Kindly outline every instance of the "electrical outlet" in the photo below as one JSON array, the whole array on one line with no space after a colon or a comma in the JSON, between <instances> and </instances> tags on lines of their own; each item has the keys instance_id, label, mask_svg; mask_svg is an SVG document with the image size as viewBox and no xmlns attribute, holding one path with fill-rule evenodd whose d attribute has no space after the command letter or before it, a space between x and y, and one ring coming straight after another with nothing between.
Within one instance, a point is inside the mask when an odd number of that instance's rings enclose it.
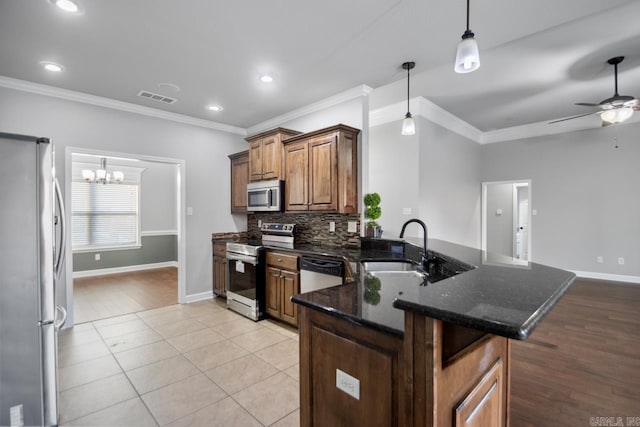
<instances>
[{"instance_id":1,"label":"electrical outlet","mask_svg":"<svg viewBox=\"0 0 640 427\"><path fill-rule=\"evenodd\" d=\"M95 261L100 261L101 259L101 254L99 253L97 253L94 255Z\"/></svg>"},{"instance_id":2,"label":"electrical outlet","mask_svg":"<svg viewBox=\"0 0 640 427\"><path fill-rule=\"evenodd\" d=\"M354 398L358 400L360 399L360 381L356 378L344 372L339 369L336 369L336 387Z\"/></svg>"},{"instance_id":3,"label":"electrical outlet","mask_svg":"<svg viewBox=\"0 0 640 427\"><path fill-rule=\"evenodd\" d=\"M10 407L10 425L13 426L24 426L23 405L21 404Z\"/></svg>"},{"instance_id":4,"label":"electrical outlet","mask_svg":"<svg viewBox=\"0 0 640 427\"><path fill-rule=\"evenodd\" d=\"M192 216L193 214L193 207L187 207L186 210L186 215L188 216Z\"/></svg>"},{"instance_id":5,"label":"electrical outlet","mask_svg":"<svg viewBox=\"0 0 640 427\"><path fill-rule=\"evenodd\" d=\"M538 215L537 214L537 209L532 209L532 216Z\"/></svg>"},{"instance_id":6,"label":"electrical outlet","mask_svg":"<svg viewBox=\"0 0 640 427\"><path fill-rule=\"evenodd\" d=\"M348 224L348 232L351 233L357 233L357 228L358 222L356 221L349 221Z\"/></svg>"},{"instance_id":7,"label":"electrical outlet","mask_svg":"<svg viewBox=\"0 0 640 427\"><path fill-rule=\"evenodd\" d=\"M258 219L258 227L261 227L262 225L262 220L260 219Z\"/></svg>"},{"instance_id":8,"label":"electrical outlet","mask_svg":"<svg viewBox=\"0 0 640 427\"><path fill-rule=\"evenodd\" d=\"M597 263L603 263L603 258L602 256L598 256L597 259Z\"/></svg>"},{"instance_id":9,"label":"electrical outlet","mask_svg":"<svg viewBox=\"0 0 640 427\"><path fill-rule=\"evenodd\" d=\"M618 264L620 265L624 265L625 261L623 257L619 257L618 260Z\"/></svg>"},{"instance_id":10,"label":"electrical outlet","mask_svg":"<svg viewBox=\"0 0 640 427\"><path fill-rule=\"evenodd\" d=\"M335 232L335 223L334 221L330 221L329 224L329 231L331 232Z\"/></svg>"}]
</instances>

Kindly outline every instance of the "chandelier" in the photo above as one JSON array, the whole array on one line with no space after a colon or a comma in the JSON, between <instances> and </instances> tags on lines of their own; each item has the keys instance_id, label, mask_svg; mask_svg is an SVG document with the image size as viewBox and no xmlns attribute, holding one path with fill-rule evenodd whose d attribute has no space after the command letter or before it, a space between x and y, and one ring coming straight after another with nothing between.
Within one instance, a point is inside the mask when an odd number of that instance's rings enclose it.
<instances>
[{"instance_id":1,"label":"chandelier","mask_svg":"<svg viewBox=\"0 0 640 427\"><path fill-rule=\"evenodd\" d=\"M100 160L100 168L95 170L86 169L82 170L82 177L86 182L107 184L112 182L119 183L117 184L124 182L124 173L120 171L113 171L113 175L107 171L107 159L103 156Z\"/></svg>"}]
</instances>

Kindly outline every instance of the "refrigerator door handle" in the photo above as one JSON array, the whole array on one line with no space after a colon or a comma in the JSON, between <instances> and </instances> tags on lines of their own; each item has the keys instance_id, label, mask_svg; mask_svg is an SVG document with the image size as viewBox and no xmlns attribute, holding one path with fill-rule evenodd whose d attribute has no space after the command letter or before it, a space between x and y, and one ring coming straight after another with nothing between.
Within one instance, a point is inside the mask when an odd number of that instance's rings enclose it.
<instances>
[{"instance_id":1,"label":"refrigerator door handle","mask_svg":"<svg viewBox=\"0 0 640 427\"><path fill-rule=\"evenodd\" d=\"M60 245L58 251L58 258L55 264L55 275L56 279L59 279L62 271L62 266L64 261L66 249L66 219L64 203L62 198L62 194L59 182L57 178L55 178L55 191L56 199L59 208L61 221Z\"/></svg>"},{"instance_id":2,"label":"refrigerator door handle","mask_svg":"<svg viewBox=\"0 0 640 427\"><path fill-rule=\"evenodd\" d=\"M55 330L57 331L61 329L64 324L66 323L67 317L67 312L65 308L59 305L55 307L57 312L56 315ZM57 320L57 314L58 312L62 314L62 318L58 321Z\"/></svg>"}]
</instances>

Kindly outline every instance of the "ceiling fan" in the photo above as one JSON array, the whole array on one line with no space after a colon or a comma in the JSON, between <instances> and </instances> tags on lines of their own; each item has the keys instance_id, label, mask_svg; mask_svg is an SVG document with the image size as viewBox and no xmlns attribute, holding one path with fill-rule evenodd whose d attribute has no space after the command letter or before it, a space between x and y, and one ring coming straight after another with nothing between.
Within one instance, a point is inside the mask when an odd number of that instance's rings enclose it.
<instances>
[{"instance_id":1,"label":"ceiling fan","mask_svg":"<svg viewBox=\"0 0 640 427\"><path fill-rule=\"evenodd\" d=\"M598 104L592 103L576 103L576 105L598 108L598 111L591 112L570 117L549 122L551 124L574 119L591 115L600 114L602 121L602 126L606 126L623 122L632 116L634 111L640 111L640 99L631 96L618 94L618 65L624 60L624 56L619 56L608 59L607 63L614 66L615 92L612 97L602 100Z\"/></svg>"}]
</instances>

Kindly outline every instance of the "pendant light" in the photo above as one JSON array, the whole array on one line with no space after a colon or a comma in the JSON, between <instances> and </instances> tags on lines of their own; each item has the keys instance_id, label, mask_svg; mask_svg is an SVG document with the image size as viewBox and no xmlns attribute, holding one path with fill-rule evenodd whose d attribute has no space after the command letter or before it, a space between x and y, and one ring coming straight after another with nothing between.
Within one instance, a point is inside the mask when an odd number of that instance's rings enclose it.
<instances>
[{"instance_id":1,"label":"pendant light","mask_svg":"<svg viewBox=\"0 0 640 427\"><path fill-rule=\"evenodd\" d=\"M415 135L415 123L409 110L409 106L410 94L409 90L410 88L410 70L415 67L415 62L406 62L401 65L403 69L407 70L407 112L405 118L402 123L402 135Z\"/></svg>"},{"instance_id":2,"label":"pendant light","mask_svg":"<svg viewBox=\"0 0 640 427\"><path fill-rule=\"evenodd\" d=\"M469 73L477 70L480 66L480 62L478 45L476 39L474 38L475 34L469 29L470 0L467 0L467 10L466 31L463 33L461 42L458 45L454 69L456 73Z\"/></svg>"}]
</instances>

